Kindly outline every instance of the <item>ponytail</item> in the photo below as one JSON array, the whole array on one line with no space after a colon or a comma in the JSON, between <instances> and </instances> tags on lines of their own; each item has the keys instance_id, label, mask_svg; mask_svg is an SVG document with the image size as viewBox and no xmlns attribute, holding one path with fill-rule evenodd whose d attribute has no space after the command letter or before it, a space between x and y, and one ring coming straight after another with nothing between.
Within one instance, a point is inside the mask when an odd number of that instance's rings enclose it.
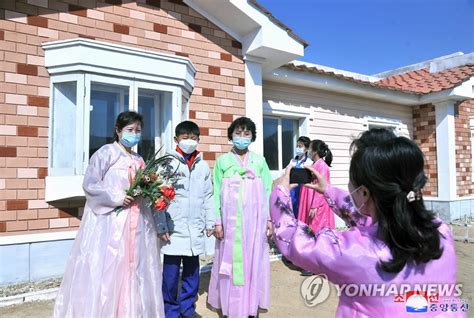
<instances>
[{"instance_id":1,"label":"ponytail","mask_svg":"<svg viewBox=\"0 0 474 318\"><path fill-rule=\"evenodd\" d=\"M333 156L332 153L328 147L327 147L325 152L324 159L326 163L330 168L331 166L331 164L333 160Z\"/></svg>"},{"instance_id":2,"label":"ponytail","mask_svg":"<svg viewBox=\"0 0 474 318\"><path fill-rule=\"evenodd\" d=\"M312 142L311 140L310 148L313 152L317 153L319 157L323 159L330 168L333 160L333 156L332 153L326 143L321 140L313 140Z\"/></svg>"}]
</instances>

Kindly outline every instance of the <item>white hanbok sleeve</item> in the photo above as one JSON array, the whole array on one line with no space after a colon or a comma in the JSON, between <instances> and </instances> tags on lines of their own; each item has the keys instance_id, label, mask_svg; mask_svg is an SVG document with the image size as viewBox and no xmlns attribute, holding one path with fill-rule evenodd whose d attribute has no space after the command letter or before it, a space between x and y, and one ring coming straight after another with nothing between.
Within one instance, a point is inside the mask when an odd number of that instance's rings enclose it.
<instances>
[{"instance_id":1,"label":"white hanbok sleeve","mask_svg":"<svg viewBox=\"0 0 474 318\"><path fill-rule=\"evenodd\" d=\"M99 149L91 158L84 177L83 188L87 201L86 203L95 214L104 214L112 212L116 208L122 206L125 195L125 190L118 191L105 184L103 178L112 164L111 155L110 151L100 151L104 149Z\"/></svg>"}]
</instances>

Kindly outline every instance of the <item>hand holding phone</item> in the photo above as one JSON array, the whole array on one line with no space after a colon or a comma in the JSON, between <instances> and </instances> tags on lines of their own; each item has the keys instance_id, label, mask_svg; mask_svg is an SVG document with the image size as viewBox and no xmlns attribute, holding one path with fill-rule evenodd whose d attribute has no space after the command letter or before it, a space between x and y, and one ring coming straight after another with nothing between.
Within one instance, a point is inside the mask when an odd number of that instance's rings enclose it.
<instances>
[{"instance_id":1,"label":"hand holding phone","mask_svg":"<svg viewBox=\"0 0 474 318\"><path fill-rule=\"evenodd\" d=\"M304 184L311 183L312 179L312 175L311 171L308 170L303 168L292 168L290 174L290 184Z\"/></svg>"}]
</instances>

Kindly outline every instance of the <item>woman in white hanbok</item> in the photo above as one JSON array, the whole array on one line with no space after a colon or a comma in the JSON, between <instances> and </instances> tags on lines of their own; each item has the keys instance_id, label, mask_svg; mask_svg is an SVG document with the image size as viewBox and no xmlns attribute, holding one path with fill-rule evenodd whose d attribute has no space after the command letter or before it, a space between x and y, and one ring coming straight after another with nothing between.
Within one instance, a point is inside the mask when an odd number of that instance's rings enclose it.
<instances>
[{"instance_id":1,"label":"woman in white hanbok","mask_svg":"<svg viewBox=\"0 0 474 318\"><path fill-rule=\"evenodd\" d=\"M128 188L138 168L144 166L143 159L130 149L139 142L143 117L135 112L125 112L117 116L115 142L103 146L92 156L84 178L83 188L86 198L83 218L67 263L64 275L56 300L53 317L164 317L162 290L162 271L159 254L159 244L151 210L140 197L134 198L127 196L124 190ZM120 213L115 213L114 208L123 207Z\"/></svg>"}]
</instances>

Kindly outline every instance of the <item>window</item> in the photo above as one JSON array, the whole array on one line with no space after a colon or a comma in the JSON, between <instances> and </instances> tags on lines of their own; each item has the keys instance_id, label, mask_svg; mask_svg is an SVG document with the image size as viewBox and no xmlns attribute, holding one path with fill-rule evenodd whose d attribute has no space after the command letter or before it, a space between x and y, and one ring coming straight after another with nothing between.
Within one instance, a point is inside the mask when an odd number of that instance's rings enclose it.
<instances>
[{"instance_id":1,"label":"window","mask_svg":"<svg viewBox=\"0 0 474 318\"><path fill-rule=\"evenodd\" d=\"M399 135L399 131L397 126L393 125L375 124L368 123L368 130L372 129L373 128L384 128L390 130L396 135L398 136Z\"/></svg>"},{"instance_id":2,"label":"window","mask_svg":"<svg viewBox=\"0 0 474 318\"><path fill-rule=\"evenodd\" d=\"M144 121L141 141L135 149L143 158L150 158L161 146L172 142L171 130L165 131L171 118L173 89L162 85L155 85L138 81L131 81L87 74L54 78L53 91L51 137L52 141L49 149L51 161L49 175L54 176L80 175L84 173L90 158L99 148L106 144L114 141L114 127L116 118L120 112L131 110L137 111L143 115ZM84 87L84 93L82 98L78 93L79 87ZM131 96L136 96L136 100L132 100Z\"/></svg>"},{"instance_id":3,"label":"window","mask_svg":"<svg viewBox=\"0 0 474 318\"><path fill-rule=\"evenodd\" d=\"M114 141L114 128L116 117L120 112L131 110L140 112L144 118L141 142L133 149L146 159L154 154L161 146L173 144L173 127L189 115L187 105L194 83L195 69L189 59L177 56L153 52L85 39L72 39L42 44L45 51L45 65L50 74L51 84L48 172L46 179L46 201L53 201L83 195L81 183L90 158L100 147Z\"/></svg>"},{"instance_id":4,"label":"window","mask_svg":"<svg viewBox=\"0 0 474 318\"><path fill-rule=\"evenodd\" d=\"M263 121L264 155L270 170L280 170L287 166L294 155L294 149L295 149L298 136L299 126L299 121L294 119L271 117L264 117Z\"/></svg>"},{"instance_id":5,"label":"window","mask_svg":"<svg viewBox=\"0 0 474 318\"><path fill-rule=\"evenodd\" d=\"M369 130L373 128L385 128L392 131L396 136L404 135L408 136L408 132L406 130L406 125L403 125L400 121L396 120L379 117L368 116L365 118L366 122L365 125L367 128Z\"/></svg>"}]
</instances>

